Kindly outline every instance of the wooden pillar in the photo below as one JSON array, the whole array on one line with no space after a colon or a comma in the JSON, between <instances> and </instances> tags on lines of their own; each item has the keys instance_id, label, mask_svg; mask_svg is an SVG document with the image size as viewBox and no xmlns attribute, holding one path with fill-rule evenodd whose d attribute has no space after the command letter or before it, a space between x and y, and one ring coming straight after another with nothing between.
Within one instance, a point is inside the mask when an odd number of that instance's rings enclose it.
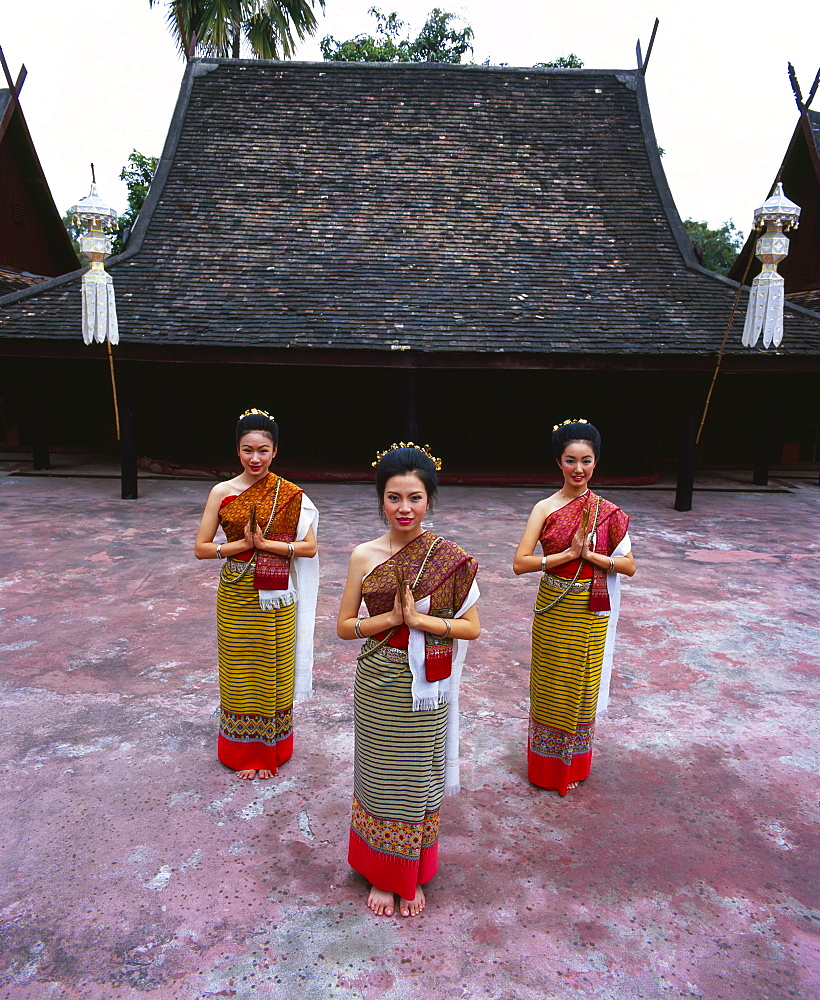
<instances>
[{"instance_id":1,"label":"wooden pillar","mask_svg":"<svg viewBox=\"0 0 820 1000\"><path fill-rule=\"evenodd\" d=\"M697 432L700 416L701 405L699 398L695 404L687 403L684 408L682 433L679 457L677 483L674 510L685 512L692 509L693 490L695 473L696 441Z\"/></svg>"},{"instance_id":2,"label":"wooden pillar","mask_svg":"<svg viewBox=\"0 0 820 1000\"><path fill-rule=\"evenodd\" d=\"M120 421L121 489L121 499L138 499L137 449L133 403L132 381L127 365L119 364L117 371L117 381Z\"/></svg>"}]
</instances>

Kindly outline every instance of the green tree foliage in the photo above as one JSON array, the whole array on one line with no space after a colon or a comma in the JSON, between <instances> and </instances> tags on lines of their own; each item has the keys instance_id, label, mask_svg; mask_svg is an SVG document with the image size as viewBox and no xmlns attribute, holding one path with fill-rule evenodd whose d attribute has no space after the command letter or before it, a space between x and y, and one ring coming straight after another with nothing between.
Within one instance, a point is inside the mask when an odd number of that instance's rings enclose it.
<instances>
[{"instance_id":1,"label":"green tree foliage","mask_svg":"<svg viewBox=\"0 0 820 1000\"><path fill-rule=\"evenodd\" d=\"M744 243L744 236L735 226L733 220L729 220L717 229L710 229L706 222L699 222L689 218L683 224L693 244L704 267L721 274L727 274Z\"/></svg>"},{"instance_id":2,"label":"green tree foliage","mask_svg":"<svg viewBox=\"0 0 820 1000\"><path fill-rule=\"evenodd\" d=\"M546 62L541 62L534 64L536 67L551 68L584 68L584 62L573 52L566 56L558 56L555 60Z\"/></svg>"},{"instance_id":3,"label":"green tree foliage","mask_svg":"<svg viewBox=\"0 0 820 1000\"><path fill-rule=\"evenodd\" d=\"M239 58L242 39L246 41L255 57L267 59L291 58L297 43L315 32L318 23L314 11L316 2L324 10L326 0L149 0L150 7L163 1L168 7L167 22L182 55L190 60L195 54Z\"/></svg>"},{"instance_id":4,"label":"green tree foliage","mask_svg":"<svg viewBox=\"0 0 820 1000\"><path fill-rule=\"evenodd\" d=\"M120 174L120 179L126 182L128 207L119 217L119 228L113 239L114 248L113 254L122 253L123 247L122 237L125 229L131 229L141 209L147 194L158 163L158 158L140 153L136 150L132 150L127 162Z\"/></svg>"},{"instance_id":5,"label":"green tree foliage","mask_svg":"<svg viewBox=\"0 0 820 1000\"><path fill-rule=\"evenodd\" d=\"M323 59L334 61L391 62L423 62L460 63L463 55L472 50L473 28L468 25L460 29L453 27L452 23L457 17L436 7L431 11L418 36L414 39L400 37L406 26L395 12L386 15L375 6L368 11L376 20L377 26L375 35L362 34L341 43L331 36L326 36L320 43Z\"/></svg>"}]
</instances>

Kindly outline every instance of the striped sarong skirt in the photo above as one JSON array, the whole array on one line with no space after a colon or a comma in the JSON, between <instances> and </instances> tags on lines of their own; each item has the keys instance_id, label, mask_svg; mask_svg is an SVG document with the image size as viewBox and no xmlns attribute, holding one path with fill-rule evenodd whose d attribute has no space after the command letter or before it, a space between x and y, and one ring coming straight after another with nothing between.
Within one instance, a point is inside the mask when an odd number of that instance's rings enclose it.
<instances>
[{"instance_id":1,"label":"striped sarong skirt","mask_svg":"<svg viewBox=\"0 0 820 1000\"><path fill-rule=\"evenodd\" d=\"M406 899L414 898L417 885L429 881L437 871L439 818L445 778L445 743L448 707L444 704L431 711L412 711L411 675L404 651L374 651L358 661L354 690L354 792L348 856L349 864L378 889L395 892ZM396 662L402 654L405 662Z\"/></svg>"},{"instance_id":2,"label":"striped sarong skirt","mask_svg":"<svg viewBox=\"0 0 820 1000\"><path fill-rule=\"evenodd\" d=\"M541 615L535 615L533 621L528 752L528 776L531 783L566 795L569 782L584 780L590 773L597 703L608 618L588 612L589 593L568 593L556 607ZM542 579L536 606L544 607L561 594L562 590Z\"/></svg>"},{"instance_id":3,"label":"striped sarong skirt","mask_svg":"<svg viewBox=\"0 0 820 1000\"><path fill-rule=\"evenodd\" d=\"M223 567L217 597L217 617L220 709L218 759L232 769L268 769L275 772L278 765L289 759L293 751L293 704L295 669L295 631L296 603L270 610L260 608L258 591L254 588L252 570L241 576L227 562Z\"/></svg>"}]
</instances>

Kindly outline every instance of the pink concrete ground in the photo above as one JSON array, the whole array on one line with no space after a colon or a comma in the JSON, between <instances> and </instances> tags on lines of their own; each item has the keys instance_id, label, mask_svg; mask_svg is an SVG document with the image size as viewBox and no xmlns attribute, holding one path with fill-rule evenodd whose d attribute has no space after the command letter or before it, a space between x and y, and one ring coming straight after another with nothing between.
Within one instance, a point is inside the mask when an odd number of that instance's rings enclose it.
<instances>
[{"instance_id":1,"label":"pink concrete ground","mask_svg":"<svg viewBox=\"0 0 820 1000\"><path fill-rule=\"evenodd\" d=\"M352 679L355 648L335 638L334 622L348 550L379 529L367 487L323 484L307 490L321 509L322 583L317 631L316 698L297 709L296 756L271 782L242 783L216 762L215 562L196 563L191 544L208 484L150 481L137 502L120 501L116 481L0 478L1 756L3 762L0 998L234 998L403 1000L407 998L776 1000L820 997L816 767L811 740L815 713L819 490L807 484L788 494L697 493L693 513L675 513L670 492L609 491L631 514L639 574L626 585L611 712L599 729L592 778L565 799L530 786L525 777L528 641L536 578L515 579L508 566L536 489L453 487L444 490L434 528L464 544L481 561L483 635L472 647L463 688L463 793L444 803L440 872L430 886L428 910L417 920L375 918L363 906L365 886L344 861L352 766Z\"/></svg>"}]
</instances>

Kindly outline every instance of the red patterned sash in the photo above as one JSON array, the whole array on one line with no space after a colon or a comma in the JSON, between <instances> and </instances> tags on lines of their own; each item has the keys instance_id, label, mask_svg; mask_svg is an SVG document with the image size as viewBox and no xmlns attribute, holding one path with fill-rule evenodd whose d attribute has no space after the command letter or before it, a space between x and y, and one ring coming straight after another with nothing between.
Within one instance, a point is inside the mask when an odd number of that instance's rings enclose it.
<instances>
[{"instance_id":1,"label":"red patterned sash","mask_svg":"<svg viewBox=\"0 0 820 1000\"><path fill-rule=\"evenodd\" d=\"M577 498L551 514L546 518L540 538L544 554L548 555L567 549L580 525L584 509L589 510L589 522L592 529L597 506L598 513L594 526L595 531L593 551L609 556L622 541L628 529L629 517L614 504L589 491L581 497ZM611 610L607 585L607 574L603 569L592 566L592 579L590 589L589 610L594 612ZM562 577L574 566L574 562L560 567Z\"/></svg>"},{"instance_id":2,"label":"red patterned sash","mask_svg":"<svg viewBox=\"0 0 820 1000\"><path fill-rule=\"evenodd\" d=\"M301 509L302 489L270 472L267 477L250 487L220 509L220 521L229 542L243 539L245 526L249 523L253 511L266 539L287 542L295 541ZM255 554L254 585L257 590L286 590L289 582L290 560L272 553L257 550Z\"/></svg>"},{"instance_id":3,"label":"red patterned sash","mask_svg":"<svg viewBox=\"0 0 820 1000\"><path fill-rule=\"evenodd\" d=\"M430 596L430 615L447 619L454 618L466 599L478 568L477 562L457 544L425 531L384 562L375 567L363 582L362 588L364 601L370 616L390 611L394 605L398 578L407 580L411 585L411 591L415 600ZM425 671L428 681L439 680L450 675L452 667L453 640L425 632ZM390 633L380 635L389 645L400 648L407 648L409 633L407 626L401 625Z\"/></svg>"}]
</instances>

